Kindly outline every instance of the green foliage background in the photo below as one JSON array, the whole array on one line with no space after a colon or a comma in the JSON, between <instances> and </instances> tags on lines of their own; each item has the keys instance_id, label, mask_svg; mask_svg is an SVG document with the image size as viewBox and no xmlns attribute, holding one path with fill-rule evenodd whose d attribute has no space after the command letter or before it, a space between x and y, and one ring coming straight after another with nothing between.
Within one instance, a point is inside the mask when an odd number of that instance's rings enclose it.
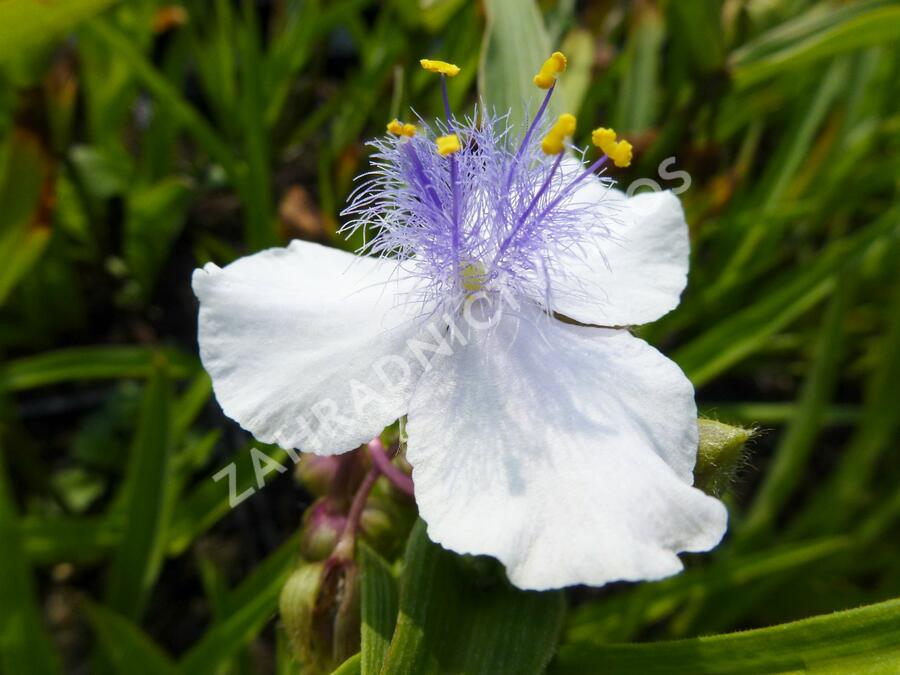
<instances>
[{"instance_id":1,"label":"green foliage background","mask_svg":"<svg viewBox=\"0 0 900 675\"><path fill-rule=\"evenodd\" d=\"M297 527L308 498L287 474L269 473L270 485L232 512L225 483L209 478L234 458L242 489L254 485L246 437L221 417L197 358L190 270L301 236L353 249L334 234L339 210L366 157L363 141L411 106L427 116L440 104L434 80L415 67L421 55L457 62L464 72L450 83L451 102L460 111L480 93L492 104L516 106L533 95L527 79L549 50L559 45L571 59L560 101L582 121L580 134L599 124L611 125L634 142L637 160L621 180L652 177L668 188L681 183L657 171L667 156L692 177L683 199L693 239L692 277L681 308L641 333L676 359L695 383L704 415L758 430L724 495L732 517L728 539L714 554L689 559L686 573L662 582L537 595L516 592L494 574L431 545L417 525L404 552L362 549L362 653L341 666L340 672L479 672L629 673L900 672L900 415L900 200L900 4L883 0L816 2L805 0L613 1L437 0L189 1L177 6L151 0L1 0L0 5L0 607L0 670L4 673L85 672L298 673L275 615L280 590L297 562ZM280 462L284 451L263 449Z\"/></svg>"}]
</instances>

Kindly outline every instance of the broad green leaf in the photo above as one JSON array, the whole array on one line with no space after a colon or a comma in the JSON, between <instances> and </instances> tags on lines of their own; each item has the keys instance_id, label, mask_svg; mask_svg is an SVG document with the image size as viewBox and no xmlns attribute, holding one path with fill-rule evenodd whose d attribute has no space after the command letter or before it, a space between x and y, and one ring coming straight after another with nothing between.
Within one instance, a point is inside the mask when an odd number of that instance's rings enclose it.
<instances>
[{"instance_id":1,"label":"broad green leaf","mask_svg":"<svg viewBox=\"0 0 900 675\"><path fill-rule=\"evenodd\" d=\"M363 542L359 542L361 602L361 671L363 675L376 675L380 672L391 641L397 620L398 604L397 582L388 564L373 550Z\"/></svg>"},{"instance_id":2,"label":"broad green leaf","mask_svg":"<svg viewBox=\"0 0 900 675\"><path fill-rule=\"evenodd\" d=\"M272 553L250 573L242 583L228 595L228 605L233 610L223 620L214 622L199 641L184 656L178 666L178 672L188 675L197 675L217 672L218 665L233 656L257 635L266 622L275 614L281 589L290 574L297 556L298 540L293 536Z\"/></svg>"},{"instance_id":3,"label":"broad green leaf","mask_svg":"<svg viewBox=\"0 0 900 675\"><path fill-rule=\"evenodd\" d=\"M84 19L105 9L113 4L116 0L70 0L49 2L38 0L4 0L0 5L0 67L20 55L40 48L75 28Z\"/></svg>"},{"instance_id":4,"label":"broad green leaf","mask_svg":"<svg viewBox=\"0 0 900 675\"><path fill-rule=\"evenodd\" d=\"M829 20L818 21L814 30L784 39L791 26L780 26L775 40L769 36L760 37L756 45L751 45L731 57L734 79L738 86L748 86L777 74L783 73L837 54L886 42L895 42L900 31L900 6L878 6L883 3L868 3L873 7L867 11L860 12L858 7L851 5L842 13L832 10ZM775 43L782 43L780 48L770 49Z\"/></svg>"},{"instance_id":5,"label":"broad green leaf","mask_svg":"<svg viewBox=\"0 0 900 675\"><path fill-rule=\"evenodd\" d=\"M43 623L41 609L33 577L22 547L22 538L17 523L18 517L9 480L6 473L3 439L0 435L0 539L3 543L3 551L0 559L0 662L4 673L55 673L63 670Z\"/></svg>"},{"instance_id":6,"label":"broad green leaf","mask_svg":"<svg viewBox=\"0 0 900 675\"><path fill-rule=\"evenodd\" d=\"M107 605L131 619L138 620L142 614L162 562L164 553L169 502L168 491L171 484L171 450L169 425L171 397L168 383L162 371L157 370L151 376L146 385L139 419L129 457L128 469L119 498L123 506L127 524L109 571L107 591Z\"/></svg>"},{"instance_id":7,"label":"broad green leaf","mask_svg":"<svg viewBox=\"0 0 900 675\"><path fill-rule=\"evenodd\" d=\"M807 672L856 675L896 673L900 664L900 599L874 605L758 630L677 641L626 645L605 645L582 642L563 645L549 671L553 675L578 674L600 671L607 675L640 673L650 675L662 675L680 673L715 673L719 675L739 675Z\"/></svg>"},{"instance_id":8,"label":"broad green leaf","mask_svg":"<svg viewBox=\"0 0 900 675\"><path fill-rule=\"evenodd\" d=\"M554 650L565 610L564 598L561 592L528 592L515 589L497 574L493 579L486 579L478 564L483 560L468 561L445 550L428 539L424 523L419 521L411 534L406 555L400 595L400 615L382 673L419 675L450 673L478 674L517 673L525 674L542 672Z\"/></svg>"},{"instance_id":9,"label":"broad green leaf","mask_svg":"<svg viewBox=\"0 0 900 675\"><path fill-rule=\"evenodd\" d=\"M197 370L196 360L175 349L155 349L130 345L71 348L45 352L32 356L10 361L0 366L0 391L19 391L66 382L102 379L147 378L159 367L165 367L170 377L182 377Z\"/></svg>"},{"instance_id":10,"label":"broad green leaf","mask_svg":"<svg viewBox=\"0 0 900 675\"><path fill-rule=\"evenodd\" d=\"M101 652L117 672L138 675L161 675L175 672L175 665L171 658L142 631L140 627L125 617L104 606L88 602L81 605L97 637Z\"/></svg>"},{"instance_id":11,"label":"broad green leaf","mask_svg":"<svg viewBox=\"0 0 900 675\"><path fill-rule=\"evenodd\" d=\"M541 11L534 0L486 0L484 4L487 19L484 42L479 70L479 93L489 108L495 107L500 115L510 111L509 122L514 125L521 125L525 120L525 113L535 114L546 92L533 84L533 78L553 50L546 32ZM554 113L564 111L561 85L556 86L550 108Z\"/></svg>"}]
</instances>

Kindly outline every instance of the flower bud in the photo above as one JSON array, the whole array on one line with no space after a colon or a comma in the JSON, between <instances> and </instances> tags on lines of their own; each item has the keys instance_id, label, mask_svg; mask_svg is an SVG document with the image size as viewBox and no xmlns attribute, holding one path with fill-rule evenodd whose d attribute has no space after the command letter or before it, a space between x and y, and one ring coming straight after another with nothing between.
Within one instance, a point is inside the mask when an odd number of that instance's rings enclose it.
<instances>
[{"instance_id":1,"label":"flower bud","mask_svg":"<svg viewBox=\"0 0 900 675\"><path fill-rule=\"evenodd\" d=\"M360 519L360 530L365 539L374 549L387 558L392 558L402 551L416 517L416 513L405 496L400 494L384 481L380 481L384 486L379 485L369 499Z\"/></svg>"},{"instance_id":2,"label":"flower bud","mask_svg":"<svg viewBox=\"0 0 900 675\"><path fill-rule=\"evenodd\" d=\"M753 430L726 424L714 420L698 418L700 439L697 460L694 471L695 487L713 495L718 496L727 488L742 460L744 445L753 435Z\"/></svg>"},{"instance_id":3,"label":"flower bud","mask_svg":"<svg viewBox=\"0 0 900 675\"><path fill-rule=\"evenodd\" d=\"M301 665L302 672L314 675L329 673L360 649L360 603L358 569L353 561L331 559L327 561L301 565L291 575L282 590L279 603L280 615L289 641Z\"/></svg>"},{"instance_id":4,"label":"flower bud","mask_svg":"<svg viewBox=\"0 0 900 675\"><path fill-rule=\"evenodd\" d=\"M296 480L314 496L323 496L329 492L335 480L342 460L337 456L319 456L303 452L296 467Z\"/></svg>"},{"instance_id":5,"label":"flower bud","mask_svg":"<svg viewBox=\"0 0 900 675\"><path fill-rule=\"evenodd\" d=\"M345 528L347 519L337 500L331 497L321 497L304 514L301 535L300 549L304 558L311 561L324 560L331 554L338 539Z\"/></svg>"}]
</instances>

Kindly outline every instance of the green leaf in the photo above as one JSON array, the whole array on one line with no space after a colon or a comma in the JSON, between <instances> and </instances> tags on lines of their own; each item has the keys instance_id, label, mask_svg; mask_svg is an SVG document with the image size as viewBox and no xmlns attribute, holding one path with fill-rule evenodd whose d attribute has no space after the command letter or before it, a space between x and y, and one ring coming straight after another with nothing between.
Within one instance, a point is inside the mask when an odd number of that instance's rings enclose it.
<instances>
[{"instance_id":1,"label":"green leaf","mask_svg":"<svg viewBox=\"0 0 900 675\"><path fill-rule=\"evenodd\" d=\"M615 125L618 129L639 132L645 131L655 124L658 110L659 67L662 60L660 54L665 33L662 16L653 4L640 5L635 17L634 24L623 54L624 64L622 68L623 79L617 102Z\"/></svg>"},{"instance_id":2,"label":"green leaf","mask_svg":"<svg viewBox=\"0 0 900 675\"><path fill-rule=\"evenodd\" d=\"M43 2L39 0L4 0L0 5L0 67L25 52L30 52L43 46L75 28L80 21L111 6L115 0L71 0L51 2Z\"/></svg>"},{"instance_id":3,"label":"green leaf","mask_svg":"<svg viewBox=\"0 0 900 675\"><path fill-rule=\"evenodd\" d=\"M252 453L254 447L274 462L283 464L288 455L287 451L274 446L262 446L252 443L239 449L212 476L219 479L209 478L196 487L193 492L181 499L171 522L169 552L174 555L183 552L198 534L203 532L229 511L231 497L235 496L239 499L247 498L260 488L255 470ZM235 485L232 495L230 475L222 471L229 466L233 466ZM260 477L263 481L271 479L280 474L275 472L271 472Z\"/></svg>"},{"instance_id":4,"label":"green leaf","mask_svg":"<svg viewBox=\"0 0 900 675\"><path fill-rule=\"evenodd\" d=\"M554 650L565 610L564 595L560 592L528 592L515 589L498 573L489 580L477 569L484 559L465 559L448 552L428 539L424 523L419 520L409 539L401 590L399 619L382 672L394 674L463 673L467 674L526 673L542 673Z\"/></svg>"},{"instance_id":5,"label":"green leaf","mask_svg":"<svg viewBox=\"0 0 900 675\"><path fill-rule=\"evenodd\" d=\"M884 3L853 3L841 9L829 8L827 18L817 18L822 15L820 8L814 8L809 14L817 14L815 22L802 16L791 24L781 25L773 31L774 35L764 35L732 56L731 63L735 82L740 87L751 85L768 78L834 55L886 42L895 42L900 31L900 6L878 6ZM867 12L859 10L869 8Z\"/></svg>"},{"instance_id":6,"label":"green leaf","mask_svg":"<svg viewBox=\"0 0 900 675\"><path fill-rule=\"evenodd\" d=\"M531 115L536 112L546 92L533 84L533 77L553 51L538 5L532 0L485 0L484 5L487 20L479 72L479 92L488 107L495 107L500 114L510 111L510 123L517 126L524 122L526 109ZM557 84L549 110L556 112L564 110L562 91Z\"/></svg>"},{"instance_id":7,"label":"green leaf","mask_svg":"<svg viewBox=\"0 0 900 675\"><path fill-rule=\"evenodd\" d=\"M685 673L715 673L719 675L746 675L762 673L793 673L802 672L872 674L897 672L900 659L900 599L883 603L758 630L677 641L630 645L605 645L580 642L562 646L549 672L556 675L596 672L599 667L605 675L640 673L650 675Z\"/></svg>"},{"instance_id":8,"label":"green leaf","mask_svg":"<svg viewBox=\"0 0 900 675\"><path fill-rule=\"evenodd\" d=\"M362 541L359 545L361 599L361 671L363 675L376 675L380 672L391 641L397 620L398 606L398 597L397 582L387 562Z\"/></svg>"},{"instance_id":9,"label":"green leaf","mask_svg":"<svg viewBox=\"0 0 900 675\"><path fill-rule=\"evenodd\" d=\"M88 620L97 636L101 652L114 667L116 672L138 675L156 675L175 672L175 664L168 655L145 634L139 627L123 616L103 606L85 601L83 608Z\"/></svg>"},{"instance_id":10,"label":"green leaf","mask_svg":"<svg viewBox=\"0 0 900 675\"><path fill-rule=\"evenodd\" d=\"M18 518L9 481L6 474L4 453L0 452L0 540L3 544L3 551L0 559L0 662L4 673L50 673L61 672L61 666L42 620L41 611L33 577L23 550L21 536L17 523ZM4 449L0 437L0 451Z\"/></svg>"},{"instance_id":11,"label":"green leaf","mask_svg":"<svg viewBox=\"0 0 900 675\"><path fill-rule=\"evenodd\" d=\"M49 209L47 188L51 173L50 159L36 137L23 133L13 133L9 141L5 166L0 166L0 204L4 205L0 213L0 260L4 261L0 268L0 307L4 303L12 290L29 272L39 260L50 237Z\"/></svg>"},{"instance_id":12,"label":"green leaf","mask_svg":"<svg viewBox=\"0 0 900 675\"><path fill-rule=\"evenodd\" d=\"M673 357L697 387L702 386L742 359L764 346L771 337L821 300L834 288L838 271L851 259L861 255L874 241L897 227L898 210L890 210L859 232L834 242L821 252L813 263L788 274L771 287L771 292L761 294L761 298L751 305L741 308L678 350Z\"/></svg>"},{"instance_id":13,"label":"green leaf","mask_svg":"<svg viewBox=\"0 0 900 675\"><path fill-rule=\"evenodd\" d=\"M361 672L361 654L357 654L350 657L336 669L332 673L332 675L359 675Z\"/></svg>"},{"instance_id":14,"label":"green leaf","mask_svg":"<svg viewBox=\"0 0 900 675\"><path fill-rule=\"evenodd\" d=\"M190 197L192 193L190 183L179 177L170 177L149 186L135 186L128 194L127 216L125 224L125 236L124 253L130 271L140 284L143 296L149 296L161 267L169 257L170 249L183 226Z\"/></svg>"},{"instance_id":15,"label":"green leaf","mask_svg":"<svg viewBox=\"0 0 900 675\"><path fill-rule=\"evenodd\" d=\"M66 382L101 379L146 378L152 375L158 367L165 367L170 377L182 377L197 370L196 360L175 349L154 349L145 347L121 345L72 348L45 352L32 356L10 361L0 367L0 391L19 391Z\"/></svg>"},{"instance_id":16,"label":"green leaf","mask_svg":"<svg viewBox=\"0 0 900 675\"><path fill-rule=\"evenodd\" d=\"M93 563L106 557L118 544L121 534L121 528L113 525L109 519L81 518L60 516L56 517L43 517L27 516L20 520L19 525L25 552L32 561L38 564L52 564L64 562L75 564L82 563Z\"/></svg>"},{"instance_id":17,"label":"green leaf","mask_svg":"<svg viewBox=\"0 0 900 675\"><path fill-rule=\"evenodd\" d=\"M720 557L708 566L691 568L678 575L663 580L635 585L626 593L607 598L602 602L585 604L575 610L567 626L565 642L604 642L623 641L635 636L641 627L658 624L668 619L688 601L708 597L746 596L761 585L776 579L785 578L798 571L820 566L822 562L853 550L855 540L845 537L832 537L785 545L751 555L737 555Z\"/></svg>"},{"instance_id":18,"label":"green leaf","mask_svg":"<svg viewBox=\"0 0 900 675\"><path fill-rule=\"evenodd\" d=\"M240 171L231 148L219 135L216 131L163 75L135 47L127 36L109 23L101 19L96 19L85 25L85 31L94 39L106 47L114 58L120 59L129 66L135 76L156 98L160 106L164 107L169 114L190 133L199 145L203 147L213 160L217 161L236 184L241 185Z\"/></svg>"},{"instance_id":19,"label":"green leaf","mask_svg":"<svg viewBox=\"0 0 900 675\"><path fill-rule=\"evenodd\" d=\"M169 426L170 393L168 383L162 371L157 369L151 376L145 388L138 424L130 452L127 474L119 497L123 506L127 524L109 572L107 591L107 605L129 618L139 620L163 560L169 504L171 446Z\"/></svg>"},{"instance_id":20,"label":"green leaf","mask_svg":"<svg viewBox=\"0 0 900 675\"><path fill-rule=\"evenodd\" d=\"M272 553L233 591L229 594L227 605L233 609L227 617L212 624L201 639L185 655L179 663L178 671L187 675L196 675L216 672L218 665L235 655L250 640L257 635L263 626L276 612L280 592L291 571L297 556L298 538L293 536Z\"/></svg>"},{"instance_id":21,"label":"green leaf","mask_svg":"<svg viewBox=\"0 0 900 675\"><path fill-rule=\"evenodd\" d=\"M779 443L770 466L764 475L763 481L741 526L740 541L745 544L772 527L778 514L802 479L808 472L807 462L819 434L825 409L834 392L841 369L845 321L852 304L858 275L849 269L841 278L822 323L817 353L801 392L797 414Z\"/></svg>"}]
</instances>

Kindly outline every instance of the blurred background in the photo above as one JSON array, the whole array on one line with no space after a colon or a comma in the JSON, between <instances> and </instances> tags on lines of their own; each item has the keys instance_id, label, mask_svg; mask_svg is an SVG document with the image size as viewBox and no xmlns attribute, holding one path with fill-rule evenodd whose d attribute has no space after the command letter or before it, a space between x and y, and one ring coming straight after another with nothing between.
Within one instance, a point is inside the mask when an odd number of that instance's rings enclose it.
<instances>
[{"instance_id":1,"label":"blurred background","mask_svg":"<svg viewBox=\"0 0 900 675\"><path fill-rule=\"evenodd\" d=\"M502 68L534 43L524 26L542 23L546 45L569 55L564 102L580 119L579 144L594 125L612 126L634 144L636 162L621 175L623 187L641 177L681 192L693 240L692 271L681 307L640 333L676 360L696 385L703 416L754 430L743 452L723 461L714 485L729 505L733 525L724 545L671 581L570 591L561 641L603 643L679 638L765 626L900 596L900 268L898 178L900 170L900 4L886 1L820 2L805 0L614 1L318 0L199 1L3 0L0 4L0 640L2 672L161 672L178 660L185 673L295 673L276 614L278 593L296 562L300 519L314 497L290 471L267 473L265 487L231 511L227 482L211 480L220 467L237 462L238 491L256 486L246 434L221 415L196 354L196 305L189 282L192 269L302 237L352 251L358 243L335 235L353 177L367 168L366 140L412 108L428 117L441 105L436 79L417 69L420 56L460 64L463 73L450 82L450 100L458 112L470 106L513 75ZM399 559L413 508L406 503L392 542L379 549L389 563ZM284 451L262 448L279 462Z\"/></svg>"}]
</instances>

